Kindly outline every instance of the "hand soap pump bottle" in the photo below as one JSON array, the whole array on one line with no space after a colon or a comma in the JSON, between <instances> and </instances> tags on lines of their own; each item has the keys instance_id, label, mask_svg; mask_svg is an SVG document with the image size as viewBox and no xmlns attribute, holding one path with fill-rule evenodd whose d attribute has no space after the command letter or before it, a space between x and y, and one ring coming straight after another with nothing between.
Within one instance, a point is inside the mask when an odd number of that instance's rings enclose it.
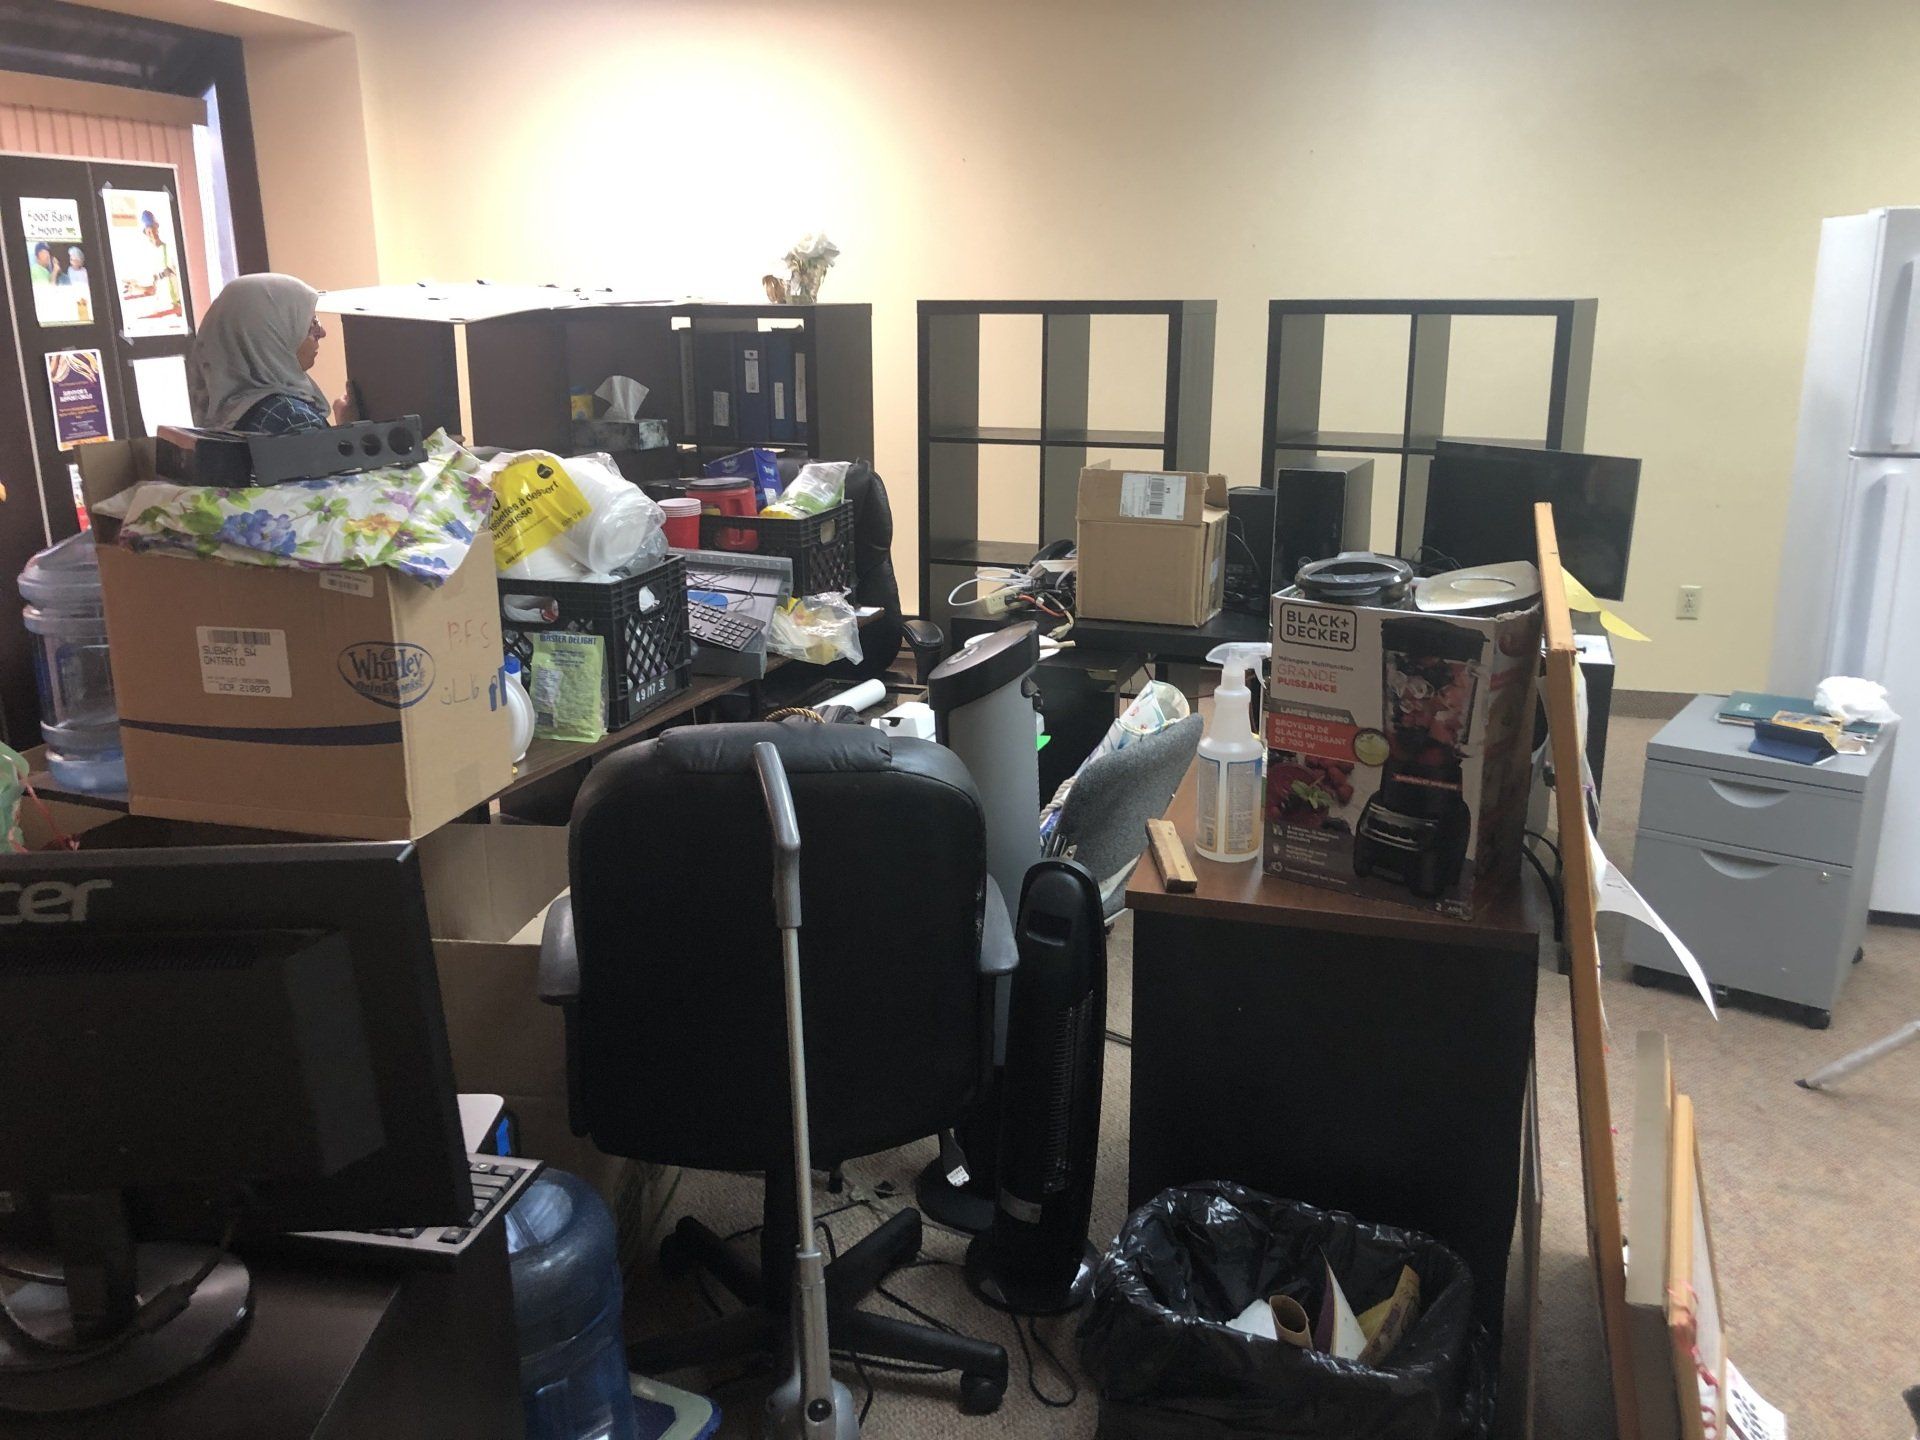
<instances>
[{"instance_id":1,"label":"hand soap pump bottle","mask_svg":"<svg viewBox=\"0 0 1920 1440\"><path fill-rule=\"evenodd\" d=\"M1271 654L1269 644L1231 643L1216 647L1206 658L1221 668L1206 732L1198 747L1196 848L1202 856L1217 862L1240 863L1259 858L1262 848L1264 744L1251 725L1249 673L1259 677L1261 662Z\"/></svg>"}]
</instances>

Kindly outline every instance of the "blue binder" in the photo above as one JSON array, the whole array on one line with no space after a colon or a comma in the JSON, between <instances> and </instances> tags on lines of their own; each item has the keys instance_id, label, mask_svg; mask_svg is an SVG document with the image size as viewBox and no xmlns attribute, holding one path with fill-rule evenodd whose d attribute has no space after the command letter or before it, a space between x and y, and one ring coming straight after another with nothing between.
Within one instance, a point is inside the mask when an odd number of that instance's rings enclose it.
<instances>
[{"instance_id":1,"label":"blue binder","mask_svg":"<svg viewBox=\"0 0 1920 1440\"><path fill-rule=\"evenodd\" d=\"M796 420L796 397L794 389L794 337L790 332L770 331L763 335L766 351L766 376L769 410L768 439L790 443L803 438Z\"/></svg>"},{"instance_id":2,"label":"blue binder","mask_svg":"<svg viewBox=\"0 0 1920 1440\"><path fill-rule=\"evenodd\" d=\"M733 356L729 337L723 334L696 334L693 341L697 427L701 438L731 438L740 434L737 401L735 395Z\"/></svg>"},{"instance_id":3,"label":"blue binder","mask_svg":"<svg viewBox=\"0 0 1920 1440\"><path fill-rule=\"evenodd\" d=\"M737 408L736 433L751 444L770 438L770 413L766 335L756 332L733 335L733 387Z\"/></svg>"}]
</instances>

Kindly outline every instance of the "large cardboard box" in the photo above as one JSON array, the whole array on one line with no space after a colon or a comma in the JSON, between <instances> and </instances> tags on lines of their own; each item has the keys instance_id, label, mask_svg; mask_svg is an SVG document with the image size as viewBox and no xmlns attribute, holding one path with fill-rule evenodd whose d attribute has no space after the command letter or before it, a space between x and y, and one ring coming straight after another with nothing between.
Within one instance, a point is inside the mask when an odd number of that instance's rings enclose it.
<instances>
[{"instance_id":1,"label":"large cardboard box","mask_svg":"<svg viewBox=\"0 0 1920 1440\"><path fill-rule=\"evenodd\" d=\"M1202 625L1219 613L1223 605L1228 512L1225 476L1195 472L1119 471L1097 465L1082 470L1077 493L1077 577L1079 614L1092 618L1191 626Z\"/></svg>"},{"instance_id":2,"label":"large cardboard box","mask_svg":"<svg viewBox=\"0 0 1920 1440\"><path fill-rule=\"evenodd\" d=\"M560 1010L538 999L537 978L541 935L547 908L568 888L568 842L565 828L477 824L447 826L419 843L422 871L456 1085L464 1093L500 1094L519 1124L519 1151L589 1180L613 1206L629 1177L625 1161L602 1154L585 1138L573 1135L569 1124L564 1026Z\"/></svg>"},{"instance_id":3,"label":"large cardboard box","mask_svg":"<svg viewBox=\"0 0 1920 1440\"><path fill-rule=\"evenodd\" d=\"M1535 681L1540 651L1540 607L1487 617L1446 616L1326 603L1281 593L1272 600L1273 642L1266 697L1267 793L1265 867L1270 874L1464 917L1518 879L1531 768Z\"/></svg>"},{"instance_id":4,"label":"large cardboard box","mask_svg":"<svg viewBox=\"0 0 1920 1440\"><path fill-rule=\"evenodd\" d=\"M342 837L404 839L422 836L496 794L511 778L510 720L499 675L503 659L493 558L484 543L439 588L387 571L340 573L271 568L124 549L103 542L98 556L133 812L137 814ZM110 494L151 474L151 445L125 442L83 447L88 496Z\"/></svg>"}]
</instances>

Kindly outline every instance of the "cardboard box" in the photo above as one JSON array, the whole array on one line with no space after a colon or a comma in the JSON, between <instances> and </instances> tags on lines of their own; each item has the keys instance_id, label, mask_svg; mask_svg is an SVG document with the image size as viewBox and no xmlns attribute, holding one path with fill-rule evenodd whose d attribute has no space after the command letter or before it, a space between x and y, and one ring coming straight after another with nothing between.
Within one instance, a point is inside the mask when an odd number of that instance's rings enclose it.
<instances>
[{"instance_id":1,"label":"cardboard box","mask_svg":"<svg viewBox=\"0 0 1920 1440\"><path fill-rule=\"evenodd\" d=\"M1219 613L1223 605L1228 512L1225 476L1195 472L1119 471L1099 465L1082 470L1077 495L1078 610L1085 617L1190 626L1202 625Z\"/></svg>"},{"instance_id":2,"label":"cardboard box","mask_svg":"<svg viewBox=\"0 0 1920 1440\"><path fill-rule=\"evenodd\" d=\"M561 1011L538 1000L537 977L541 935L547 909L568 888L568 831L557 827L452 824L423 839L419 847L437 970L457 1089L466 1093L499 1094L519 1124L519 1151L589 1180L613 1206L625 1179L628 1162L600 1153L589 1140L573 1134L569 1125L564 1027Z\"/></svg>"},{"instance_id":3,"label":"cardboard box","mask_svg":"<svg viewBox=\"0 0 1920 1440\"><path fill-rule=\"evenodd\" d=\"M1518 879L1528 793L1541 622L1539 607L1477 619L1325 603L1281 594L1272 600L1273 644L1266 694L1267 786L1265 869L1286 878L1464 917Z\"/></svg>"},{"instance_id":4,"label":"cardboard box","mask_svg":"<svg viewBox=\"0 0 1920 1440\"><path fill-rule=\"evenodd\" d=\"M387 571L329 572L260 567L153 552L139 554L103 542L98 556L133 813L339 837L416 839L493 797L511 778L510 720L499 678L503 657L495 576L489 546L475 546L460 569L439 588ZM151 475L151 441L87 446L81 458L90 501Z\"/></svg>"}]
</instances>

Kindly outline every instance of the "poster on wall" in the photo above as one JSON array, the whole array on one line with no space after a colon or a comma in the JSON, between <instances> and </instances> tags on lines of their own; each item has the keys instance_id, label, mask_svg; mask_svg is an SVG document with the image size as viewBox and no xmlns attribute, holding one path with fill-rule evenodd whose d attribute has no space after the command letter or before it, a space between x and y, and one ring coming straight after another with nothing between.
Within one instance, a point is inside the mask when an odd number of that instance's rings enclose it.
<instances>
[{"instance_id":1,"label":"poster on wall","mask_svg":"<svg viewBox=\"0 0 1920 1440\"><path fill-rule=\"evenodd\" d=\"M80 222L79 202L73 199L24 197L19 200L36 320L41 327L90 325L94 319L91 285Z\"/></svg>"},{"instance_id":2,"label":"poster on wall","mask_svg":"<svg viewBox=\"0 0 1920 1440\"><path fill-rule=\"evenodd\" d=\"M185 311L171 195L165 190L136 190L107 187L101 192L108 226L108 244L121 311L122 333L128 340L190 334L190 326Z\"/></svg>"},{"instance_id":3,"label":"poster on wall","mask_svg":"<svg viewBox=\"0 0 1920 1440\"><path fill-rule=\"evenodd\" d=\"M99 349L80 349L47 352L45 361L58 446L63 451L80 444L113 439L107 398L105 370Z\"/></svg>"},{"instance_id":4,"label":"poster on wall","mask_svg":"<svg viewBox=\"0 0 1920 1440\"><path fill-rule=\"evenodd\" d=\"M140 414L146 435L157 436L160 426L190 427L193 423L191 404L184 357L177 355L137 357L131 363Z\"/></svg>"}]
</instances>

